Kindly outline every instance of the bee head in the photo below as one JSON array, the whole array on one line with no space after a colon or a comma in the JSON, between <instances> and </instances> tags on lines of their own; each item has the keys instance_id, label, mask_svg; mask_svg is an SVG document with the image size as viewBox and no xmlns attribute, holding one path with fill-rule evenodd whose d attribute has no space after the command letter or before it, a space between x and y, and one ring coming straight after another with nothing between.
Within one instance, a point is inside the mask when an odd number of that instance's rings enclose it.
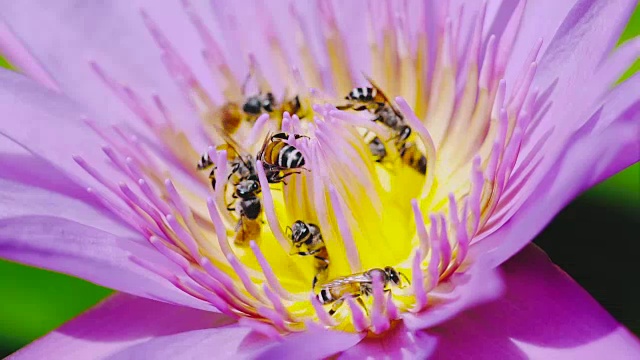
<instances>
[{"instance_id":1,"label":"bee head","mask_svg":"<svg viewBox=\"0 0 640 360\"><path fill-rule=\"evenodd\" d=\"M263 105L262 101L261 101L259 96L252 96L247 99L243 106L243 111L248 114L256 115L260 115Z\"/></svg>"},{"instance_id":2,"label":"bee head","mask_svg":"<svg viewBox=\"0 0 640 360\"><path fill-rule=\"evenodd\" d=\"M401 129L399 136L400 140L404 141L408 139L411 134L412 131L410 127L406 125Z\"/></svg>"},{"instance_id":3,"label":"bee head","mask_svg":"<svg viewBox=\"0 0 640 360\"><path fill-rule=\"evenodd\" d=\"M309 232L308 226L302 221L298 220L293 224L292 229L292 239L295 245L299 247L302 243L301 242L307 235Z\"/></svg>"},{"instance_id":4,"label":"bee head","mask_svg":"<svg viewBox=\"0 0 640 360\"><path fill-rule=\"evenodd\" d=\"M272 112L275 101L273 94L269 92L264 97L262 101L261 105L264 110L268 112Z\"/></svg>"},{"instance_id":5,"label":"bee head","mask_svg":"<svg viewBox=\"0 0 640 360\"><path fill-rule=\"evenodd\" d=\"M258 181L251 179L247 180L242 180L236 187L236 192L237 196L243 199L246 199L251 197L260 191L260 186Z\"/></svg>"},{"instance_id":6,"label":"bee head","mask_svg":"<svg viewBox=\"0 0 640 360\"><path fill-rule=\"evenodd\" d=\"M406 284L403 283L403 278L408 284L409 282L405 275L391 267L392 266L387 266L384 270L386 278L392 283L396 286L403 288Z\"/></svg>"}]
</instances>

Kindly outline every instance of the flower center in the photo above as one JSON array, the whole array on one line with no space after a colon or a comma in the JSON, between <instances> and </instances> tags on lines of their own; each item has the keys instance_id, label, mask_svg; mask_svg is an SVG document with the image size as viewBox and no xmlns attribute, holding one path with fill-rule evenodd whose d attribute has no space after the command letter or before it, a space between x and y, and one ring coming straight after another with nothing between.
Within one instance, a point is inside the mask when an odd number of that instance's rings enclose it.
<instances>
[{"instance_id":1,"label":"flower center","mask_svg":"<svg viewBox=\"0 0 640 360\"><path fill-rule=\"evenodd\" d=\"M365 83L349 71L349 58L331 7L321 6L324 47L331 72L316 63L307 46L299 46L301 68L287 69L285 45L273 31L265 34L273 65L278 63L286 90L278 94L263 74L261 59L249 55L249 80L238 80L216 41L186 1L186 11L206 45L205 55L225 98L213 101L154 21L143 12L143 19L155 40L170 72L202 120L202 131L194 134L182 129L161 100L155 97L151 108L134 90L116 83L98 64L91 64L97 75L142 119L152 140L142 141L117 127L114 133L95 127L110 145L104 151L126 178L118 187L80 157L76 161L109 190L91 189L102 202L138 230L157 250L180 266L184 272L171 275L138 258L138 264L163 276L181 290L267 333L302 330L311 321L341 330L383 332L404 313L421 311L447 300L426 296L466 264L469 245L500 224L506 216L499 213L487 222L504 190L516 160L524 127L528 124L536 94L528 92L535 68L536 46L509 100L505 98L504 61L497 49L509 49L509 37L504 36L499 46L492 35L482 47L483 9L473 27L466 56L459 56L456 44L460 39L450 20L440 25L428 44L426 32L409 33L403 17L372 22L378 10L372 5L368 10L371 35L372 80ZM298 13L291 9L302 38L310 37ZM208 151L201 153L196 150L199 137L207 138ZM264 15L265 29L273 25L268 15ZM408 46L415 34L417 46ZM365 86L352 88L356 82Z\"/></svg>"}]
</instances>

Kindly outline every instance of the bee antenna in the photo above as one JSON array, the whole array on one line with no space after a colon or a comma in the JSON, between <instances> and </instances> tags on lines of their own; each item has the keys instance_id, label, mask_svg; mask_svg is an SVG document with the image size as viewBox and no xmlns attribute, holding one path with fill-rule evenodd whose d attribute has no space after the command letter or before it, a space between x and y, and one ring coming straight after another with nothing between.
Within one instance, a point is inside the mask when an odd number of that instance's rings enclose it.
<instances>
[{"instance_id":1,"label":"bee antenna","mask_svg":"<svg viewBox=\"0 0 640 360\"><path fill-rule=\"evenodd\" d=\"M286 236L291 238L293 234L292 229L290 226L286 226L285 230L285 234ZM291 236L288 235L291 234Z\"/></svg>"},{"instance_id":2,"label":"bee antenna","mask_svg":"<svg viewBox=\"0 0 640 360\"><path fill-rule=\"evenodd\" d=\"M247 76L243 82L241 89L241 90L243 97L246 93L246 88L252 76L252 72L250 71L247 75Z\"/></svg>"},{"instance_id":3,"label":"bee antenna","mask_svg":"<svg viewBox=\"0 0 640 360\"><path fill-rule=\"evenodd\" d=\"M336 109L341 110L346 110L351 109L354 107L350 104L346 105L340 105L336 106ZM347 100L349 99L347 98L346 98Z\"/></svg>"},{"instance_id":4,"label":"bee antenna","mask_svg":"<svg viewBox=\"0 0 640 360\"><path fill-rule=\"evenodd\" d=\"M227 144L236 154L245 167L249 168L249 165L245 160L238 150L233 146L231 144Z\"/></svg>"},{"instance_id":5,"label":"bee antenna","mask_svg":"<svg viewBox=\"0 0 640 360\"><path fill-rule=\"evenodd\" d=\"M399 275L410 285L411 283L407 277L406 275L401 272L398 272Z\"/></svg>"},{"instance_id":6,"label":"bee antenna","mask_svg":"<svg viewBox=\"0 0 640 360\"><path fill-rule=\"evenodd\" d=\"M371 83L371 78L368 74L363 71L361 71L361 75Z\"/></svg>"}]
</instances>

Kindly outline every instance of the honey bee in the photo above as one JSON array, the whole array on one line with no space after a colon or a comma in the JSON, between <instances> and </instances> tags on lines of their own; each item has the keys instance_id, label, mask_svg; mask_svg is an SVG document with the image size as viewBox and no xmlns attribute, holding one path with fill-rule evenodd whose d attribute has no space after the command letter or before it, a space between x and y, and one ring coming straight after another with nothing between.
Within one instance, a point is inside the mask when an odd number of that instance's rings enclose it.
<instances>
[{"instance_id":1,"label":"honey bee","mask_svg":"<svg viewBox=\"0 0 640 360\"><path fill-rule=\"evenodd\" d=\"M377 136L373 132L368 131L365 135L365 141L369 148L369 150L373 157L375 161L380 163L384 162L388 154L387 149L383 141Z\"/></svg>"},{"instance_id":2,"label":"honey bee","mask_svg":"<svg viewBox=\"0 0 640 360\"><path fill-rule=\"evenodd\" d=\"M290 175L300 173L299 171L290 171L302 168L305 164L305 160L301 152L294 146L286 144L284 140L288 139L288 134L284 133L278 133L274 135L266 137L261 149L257 155L257 159L261 160L263 164L267 178L269 183L276 183L283 182L283 179ZM295 134L296 139L303 137L303 135Z\"/></svg>"},{"instance_id":3,"label":"honey bee","mask_svg":"<svg viewBox=\"0 0 640 360\"><path fill-rule=\"evenodd\" d=\"M260 198L257 196L261 193L261 188L257 177L241 180L236 186L233 195L234 201L226 207L228 211L237 211L239 215L239 220L235 229L236 233L234 241L236 245L245 246L252 240L256 240L260 234L261 222L260 217L262 213L262 206ZM238 205L234 208L233 206L237 199L239 199Z\"/></svg>"},{"instance_id":4,"label":"honey bee","mask_svg":"<svg viewBox=\"0 0 640 360\"><path fill-rule=\"evenodd\" d=\"M274 95L270 92L263 92L261 91L257 94L249 96L246 95L246 88L253 74L249 73L237 94L233 95L234 99L225 102L217 111L214 115L214 119L219 119L220 124L218 124L224 132L224 134L231 135L235 134L240 127L243 121L254 122L261 114L273 112L277 107Z\"/></svg>"},{"instance_id":5,"label":"honey bee","mask_svg":"<svg viewBox=\"0 0 640 360\"><path fill-rule=\"evenodd\" d=\"M375 113L376 117L372 120L375 122L380 122L384 125L395 131L399 135L409 127L406 124L404 118L401 113L389 104L385 104L377 109Z\"/></svg>"},{"instance_id":6,"label":"honey bee","mask_svg":"<svg viewBox=\"0 0 640 360\"><path fill-rule=\"evenodd\" d=\"M338 107L342 109L352 109L358 111L367 110L376 116L372 121L379 122L391 129L396 134L393 138L394 144L401 156L400 157L403 163L422 174L426 174L426 158L420 151L415 143L408 143L408 140L412 133L411 127L407 125L403 116L399 110L395 108L384 93L372 80L367 78L373 87L361 87L355 88L345 97L349 102L347 105ZM375 138L368 143L370 151L377 162L381 162L385 159L387 152L382 140Z\"/></svg>"},{"instance_id":7,"label":"honey bee","mask_svg":"<svg viewBox=\"0 0 640 360\"><path fill-rule=\"evenodd\" d=\"M312 288L315 289L319 275L326 276L326 271L329 265L328 253L319 228L317 225L310 223L306 223L300 220L296 220L292 226L286 229L287 235L292 242L293 246L292 250L290 254L295 254L303 256L314 256L314 264L317 271L312 283ZM300 251L304 244L306 251Z\"/></svg>"},{"instance_id":8,"label":"honey bee","mask_svg":"<svg viewBox=\"0 0 640 360\"><path fill-rule=\"evenodd\" d=\"M285 95L281 103L276 99L273 93L269 91L263 92L261 91L254 95L246 96L246 88L252 75L250 73L243 84L237 99L224 103L213 117L216 119L220 119L221 127L225 134L230 135L235 134L240 127L243 121L247 121L251 123L255 122L259 116L265 113L272 115L276 118L281 118L282 113L287 112L291 115L297 115L301 120L310 114L309 106L305 106L298 95L291 97Z\"/></svg>"},{"instance_id":9,"label":"honey bee","mask_svg":"<svg viewBox=\"0 0 640 360\"><path fill-rule=\"evenodd\" d=\"M215 191L216 181L215 176L215 172L217 168L207 152L206 152L201 155L200 159L197 164L197 170L207 170L211 168L211 170L209 174L209 178L211 182L212 187Z\"/></svg>"},{"instance_id":10,"label":"honey bee","mask_svg":"<svg viewBox=\"0 0 640 360\"><path fill-rule=\"evenodd\" d=\"M227 157L231 170L227 178L227 180L233 183L239 183L241 180L250 178L252 176L257 176L255 165L255 159L250 155L241 155L231 144L225 144L217 147L218 150L226 149L230 151ZM215 190L216 184L215 172L218 168L206 151L201 156L197 164L197 170L206 170L211 169L209 176L213 190Z\"/></svg>"},{"instance_id":11,"label":"honey bee","mask_svg":"<svg viewBox=\"0 0 640 360\"><path fill-rule=\"evenodd\" d=\"M379 122L395 131L395 132L400 133L406 125L404 118L399 110L395 108L392 103L385 94L369 77L368 80L373 87L358 87L353 89L345 98L349 104L337 108L342 109L351 109L357 111L361 111L366 110L375 115L374 122Z\"/></svg>"},{"instance_id":12,"label":"honey bee","mask_svg":"<svg viewBox=\"0 0 640 360\"><path fill-rule=\"evenodd\" d=\"M244 149L229 136L223 133L221 133L226 142L216 148L219 150L228 150L226 161L227 161L230 167L230 172L227 178L227 184L233 185L232 201L227 206L227 211L237 211L239 219L235 228L236 233L234 241L238 246L246 246L251 240L255 240L260 236L262 221L261 219L262 209L261 199L258 197L261 192L261 188L256 170L256 158ZM217 167L212 160L208 153L204 153L201 157L197 165L198 170L203 170L214 167L209 176L214 190L216 185L215 171Z\"/></svg>"},{"instance_id":13,"label":"honey bee","mask_svg":"<svg viewBox=\"0 0 640 360\"><path fill-rule=\"evenodd\" d=\"M245 118L245 114L239 104L235 102L225 102L219 110L215 117L220 119L221 126L225 134L234 134L238 129Z\"/></svg>"},{"instance_id":14,"label":"honey bee","mask_svg":"<svg viewBox=\"0 0 640 360\"><path fill-rule=\"evenodd\" d=\"M385 105L388 101L384 93L380 92L377 87L356 87L344 98L348 100L348 104L337 108L342 109L352 109L357 111L368 110L374 112Z\"/></svg>"},{"instance_id":15,"label":"honey bee","mask_svg":"<svg viewBox=\"0 0 640 360\"><path fill-rule=\"evenodd\" d=\"M426 174L427 166L427 159L417 147L416 143L412 142L404 142L399 151L402 161L407 165L421 174L424 175Z\"/></svg>"},{"instance_id":16,"label":"honey bee","mask_svg":"<svg viewBox=\"0 0 640 360\"><path fill-rule=\"evenodd\" d=\"M260 93L256 95L251 96L247 98L242 107L243 112L252 118L256 118L264 112L268 113L272 113L277 106L274 95L270 92L265 93Z\"/></svg>"},{"instance_id":17,"label":"honey bee","mask_svg":"<svg viewBox=\"0 0 640 360\"><path fill-rule=\"evenodd\" d=\"M294 115L294 114L298 115L298 117L302 119L305 116L302 112L302 104L300 101L300 97L297 95L287 100L285 96L285 101L282 102L282 107L281 105L280 110L284 113L285 111L289 113L289 115Z\"/></svg>"},{"instance_id":18,"label":"honey bee","mask_svg":"<svg viewBox=\"0 0 640 360\"><path fill-rule=\"evenodd\" d=\"M272 113L276 107L275 99L272 93L267 93L261 93L248 97L242 102L228 101L222 105L215 117L220 119L221 127L225 134L233 135L238 129L243 121L254 122L263 112Z\"/></svg>"},{"instance_id":19,"label":"honey bee","mask_svg":"<svg viewBox=\"0 0 640 360\"><path fill-rule=\"evenodd\" d=\"M392 267L388 266L383 269L377 268L371 269L365 272L353 274L348 276L337 278L327 283L323 284L320 291L317 295L317 299L324 305L333 304L328 314L333 316L348 297L354 298L362 306L367 313L368 311L362 299L362 296L370 296L373 292L373 277L375 273L380 274L382 279L384 291L391 291L391 285L401 288L407 287L403 280L408 284L410 283L406 276Z\"/></svg>"}]
</instances>

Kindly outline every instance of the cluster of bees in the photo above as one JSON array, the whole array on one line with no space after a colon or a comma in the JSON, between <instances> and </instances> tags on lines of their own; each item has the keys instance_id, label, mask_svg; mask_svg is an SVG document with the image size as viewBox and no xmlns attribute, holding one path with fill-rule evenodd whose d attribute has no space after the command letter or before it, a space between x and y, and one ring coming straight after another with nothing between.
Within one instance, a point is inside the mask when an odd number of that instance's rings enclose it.
<instances>
[{"instance_id":1,"label":"cluster of bees","mask_svg":"<svg viewBox=\"0 0 640 360\"><path fill-rule=\"evenodd\" d=\"M262 219L261 187L257 173L257 160L261 161L269 185L284 182L287 176L300 173L304 169L305 161L303 154L295 146L288 144L289 134L282 132L267 136L258 153L254 155L244 149L231 138L243 121L251 122L264 113L272 114L286 111L304 118L300 97L296 96L278 103L272 93L261 93L247 98L242 105L232 102L223 105L220 118L226 144L220 147L229 150L227 160L230 170L227 181L233 188L227 210L236 213L238 217L234 241L237 246L244 246L261 235ZM385 291L389 291L392 285L402 288L409 282L405 275L389 266L337 278L326 282L330 260L320 229L317 225L298 220L286 228L286 235L292 243L290 255L307 256L312 257L316 271L311 287L315 291L319 281L323 282L316 296L322 305L331 305L329 315L334 315L347 298L353 298L367 311L362 297L373 294L374 276L379 275ZM395 135L392 140L405 163L422 174L426 174L426 160L414 143L408 141L411 131L400 112L393 107L384 94L376 86L365 88L354 88L347 97L348 104L340 108L371 112L376 116L373 121L380 122L391 129ZM206 152L201 157L197 165L198 170L205 171L210 169L209 178L214 191L217 184L215 176L217 167ZM387 155L385 144L377 136L368 141L370 150L376 161L383 162ZM305 135L292 134L296 140Z\"/></svg>"},{"instance_id":2,"label":"cluster of bees","mask_svg":"<svg viewBox=\"0 0 640 360\"><path fill-rule=\"evenodd\" d=\"M262 206L260 196L261 188L257 172L257 160L262 162L268 183L275 184L283 182L286 177L299 173L305 164L305 160L302 154L296 147L285 142L289 135L282 132L267 136L258 154L254 156L244 150L229 137L223 147L231 150L227 159L231 170L227 178L227 183L233 185L232 200L227 205L227 210L236 212L239 218L235 229L236 233L234 241L238 246L246 246L250 240L260 237ZM211 169L209 176L214 191L217 184L215 175L217 168L209 155L205 153L201 157L197 165L197 170L206 170ZM295 134L295 139L303 136Z\"/></svg>"},{"instance_id":3,"label":"cluster of bees","mask_svg":"<svg viewBox=\"0 0 640 360\"><path fill-rule=\"evenodd\" d=\"M382 90L370 79L371 87L356 87L344 98L349 102L345 105L337 107L343 110L367 111L374 115L373 121L378 122L387 127L391 130L394 136L390 139L398 152L403 163L423 175L426 174L427 160L420 150L415 142L409 140L412 134L412 130L401 113L389 100ZM366 135L373 135L367 141L371 153L376 161L381 163L388 159L388 152L384 142L378 137L368 132Z\"/></svg>"}]
</instances>

